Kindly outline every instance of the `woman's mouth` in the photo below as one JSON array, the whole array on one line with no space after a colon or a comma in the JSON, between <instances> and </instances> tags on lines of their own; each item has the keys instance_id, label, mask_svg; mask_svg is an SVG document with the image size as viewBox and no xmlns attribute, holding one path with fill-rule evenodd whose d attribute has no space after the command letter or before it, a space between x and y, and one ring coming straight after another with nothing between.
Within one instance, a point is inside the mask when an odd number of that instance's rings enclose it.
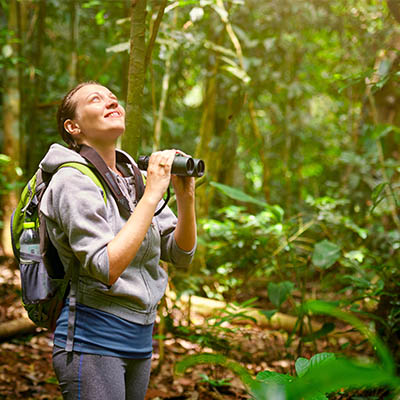
<instances>
[{"instance_id":1,"label":"woman's mouth","mask_svg":"<svg viewBox=\"0 0 400 400\"><path fill-rule=\"evenodd\" d=\"M122 116L121 112L117 111L113 110L115 111L110 112L105 115L105 118L111 117L112 118L120 117Z\"/></svg>"}]
</instances>

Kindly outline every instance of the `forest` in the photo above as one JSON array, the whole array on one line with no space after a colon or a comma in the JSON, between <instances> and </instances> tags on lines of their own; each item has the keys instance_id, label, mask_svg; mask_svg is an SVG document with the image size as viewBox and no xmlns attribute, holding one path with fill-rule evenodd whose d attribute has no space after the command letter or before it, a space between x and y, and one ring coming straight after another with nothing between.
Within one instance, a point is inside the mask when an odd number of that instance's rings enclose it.
<instances>
[{"instance_id":1,"label":"forest","mask_svg":"<svg viewBox=\"0 0 400 400\"><path fill-rule=\"evenodd\" d=\"M95 80L113 91L126 109L127 128L119 146L136 158L160 149L179 149L205 162L205 175L196 180L196 209L199 236L195 258L187 271L163 264L169 275L168 291L159 306L155 332L151 379L146 399L360 399L400 399L400 208L400 0L0 0L0 296L0 399L62 399L51 367L52 333L31 324L22 306L19 268L12 254L9 221L22 190L52 143L63 143L57 132L56 111L61 98L78 82ZM174 195L168 203L175 210Z\"/></svg>"}]
</instances>

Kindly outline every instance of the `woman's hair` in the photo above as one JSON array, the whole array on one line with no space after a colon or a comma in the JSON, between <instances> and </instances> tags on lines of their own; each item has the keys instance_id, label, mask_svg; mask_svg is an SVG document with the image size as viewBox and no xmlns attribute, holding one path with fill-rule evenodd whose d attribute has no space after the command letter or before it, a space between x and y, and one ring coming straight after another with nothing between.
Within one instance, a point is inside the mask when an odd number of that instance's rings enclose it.
<instances>
[{"instance_id":1,"label":"woman's hair","mask_svg":"<svg viewBox=\"0 0 400 400\"><path fill-rule=\"evenodd\" d=\"M75 118L76 109L77 103L73 99L73 95L81 88L87 85L95 84L96 85L101 85L95 81L88 81L80 83L73 88L66 94L58 108L57 115L57 124L58 130L64 142L68 144L69 148L79 152L79 145L71 134L64 128L64 124L67 119L71 119Z\"/></svg>"}]
</instances>

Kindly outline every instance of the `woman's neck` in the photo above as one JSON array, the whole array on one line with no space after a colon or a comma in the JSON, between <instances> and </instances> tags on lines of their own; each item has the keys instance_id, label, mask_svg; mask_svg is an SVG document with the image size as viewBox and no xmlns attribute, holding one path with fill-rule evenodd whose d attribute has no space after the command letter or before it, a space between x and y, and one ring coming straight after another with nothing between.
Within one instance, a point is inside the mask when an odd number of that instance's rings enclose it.
<instances>
[{"instance_id":1,"label":"woman's neck","mask_svg":"<svg viewBox=\"0 0 400 400\"><path fill-rule=\"evenodd\" d=\"M96 150L97 152L102 158L106 164L110 169L118 174L120 174L120 173L117 168L116 163L116 149L115 145L101 146L96 144L90 143L84 143Z\"/></svg>"}]
</instances>

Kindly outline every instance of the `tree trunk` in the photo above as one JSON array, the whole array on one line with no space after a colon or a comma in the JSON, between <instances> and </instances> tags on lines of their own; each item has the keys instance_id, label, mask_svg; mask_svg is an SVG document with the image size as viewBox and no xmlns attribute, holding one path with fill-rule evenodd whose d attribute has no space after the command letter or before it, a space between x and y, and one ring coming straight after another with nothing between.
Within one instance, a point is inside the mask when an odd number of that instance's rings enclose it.
<instances>
[{"instance_id":1,"label":"tree trunk","mask_svg":"<svg viewBox=\"0 0 400 400\"><path fill-rule=\"evenodd\" d=\"M164 75L162 81L161 96L158 111L153 113L155 121L154 125L153 142L153 151L159 150L161 141L162 131L162 123L167 102L171 71L171 64L175 46L170 45L166 58ZM155 42L156 37L167 2L168 1L164 0L160 7L157 17L152 29L152 32L150 41L146 56L146 70L150 62L152 50ZM174 15L173 26L176 27L177 13L175 10ZM152 79L152 85L154 85L154 79ZM155 91L153 87L153 94Z\"/></svg>"},{"instance_id":2,"label":"tree trunk","mask_svg":"<svg viewBox=\"0 0 400 400\"><path fill-rule=\"evenodd\" d=\"M37 152L42 153L43 149L39 148L39 139L41 131L40 120L38 113L40 98L43 94L43 79L41 74L36 72L36 70L43 71L44 69L42 65L44 43L46 32L45 28L46 22L46 0L40 0L36 7L38 10L38 18L35 25L33 53L31 56L32 68L31 80L30 84L31 100L30 105L31 109L29 110L30 114L29 128L26 146L30 150L26 152L26 161L27 177L31 177L37 169Z\"/></svg>"},{"instance_id":3,"label":"tree trunk","mask_svg":"<svg viewBox=\"0 0 400 400\"><path fill-rule=\"evenodd\" d=\"M214 153L210 147L212 139L215 133L215 118L217 94L217 78L218 62L216 62L211 73L207 83L204 105L201 121L200 130L199 134L200 138L196 151L196 158L200 158L204 160L206 167L207 176L212 180L213 172L212 166L214 162ZM196 193L197 198L198 212L198 219L202 218L208 215L209 197L209 186L205 185Z\"/></svg>"},{"instance_id":4,"label":"tree trunk","mask_svg":"<svg viewBox=\"0 0 400 400\"><path fill-rule=\"evenodd\" d=\"M145 42L146 20L146 0L132 0L131 7L132 14L131 19L130 48L129 73L128 88L126 106L126 131L122 139L122 148L136 158L140 147L143 130L143 117L142 113L143 93L145 77L145 67L146 47Z\"/></svg>"},{"instance_id":5,"label":"tree trunk","mask_svg":"<svg viewBox=\"0 0 400 400\"><path fill-rule=\"evenodd\" d=\"M258 152L262 166L262 184L265 201L270 202L270 169L268 157L265 156L266 148L265 140L260 130L258 125L256 112L254 107L254 103L251 99L248 106L251 124L253 134L255 138L257 144Z\"/></svg>"},{"instance_id":6,"label":"tree trunk","mask_svg":"<svg viewBox=\"0 0 400 400\"><path fill-rule=\"evenodd\" d=\"M72 0L70 4L70 51L71 59L69 65L69 86L72 87L77 83L78 79L78 56L77 45L79 30L79 10L76 0Z\"/></svg>"},{"instance_id":7,"label":"tree trunk","mask_svg":"<svg viewBox=\"0 0 400 400\"><path fill-rule=\"evenodd\" d=\"M153 138L153 151L160 150L160 145L162 133L162 124L164 116L164 113L166 105L170 79L171 65L172 55L174 54L172 47L168 52L165 64L165 71L162 82L161 97L157 115L156 116Z\"/></svg>"},{"instance_id":8,"label":"tree trunk","mask_svg":"<svg viewBox=\"0 0 400 400\"><path fill-rule=\"evenodd\" d=\"M20 154L20 103L19 80L18 69L11 65L5 70L6 76L3 89L4 93L3 108L4 134L4 147L3 152L10 157L12 161L6 170L7 181L11 183L16 181L15 171L15 167L21 165ZM11 257L13 255L11 243L10 230L10 221L12 213L17 204L17 190L12 190L3 196L2 201L4 223L1 238L1 242L4 255ZM8 44L12 50L12 57L18 57L18 47L14 39L18 34L18 20L17 1L13 0L9 2L8 29L10 35L8 39Z\"/></svg>"}]
</instances>

